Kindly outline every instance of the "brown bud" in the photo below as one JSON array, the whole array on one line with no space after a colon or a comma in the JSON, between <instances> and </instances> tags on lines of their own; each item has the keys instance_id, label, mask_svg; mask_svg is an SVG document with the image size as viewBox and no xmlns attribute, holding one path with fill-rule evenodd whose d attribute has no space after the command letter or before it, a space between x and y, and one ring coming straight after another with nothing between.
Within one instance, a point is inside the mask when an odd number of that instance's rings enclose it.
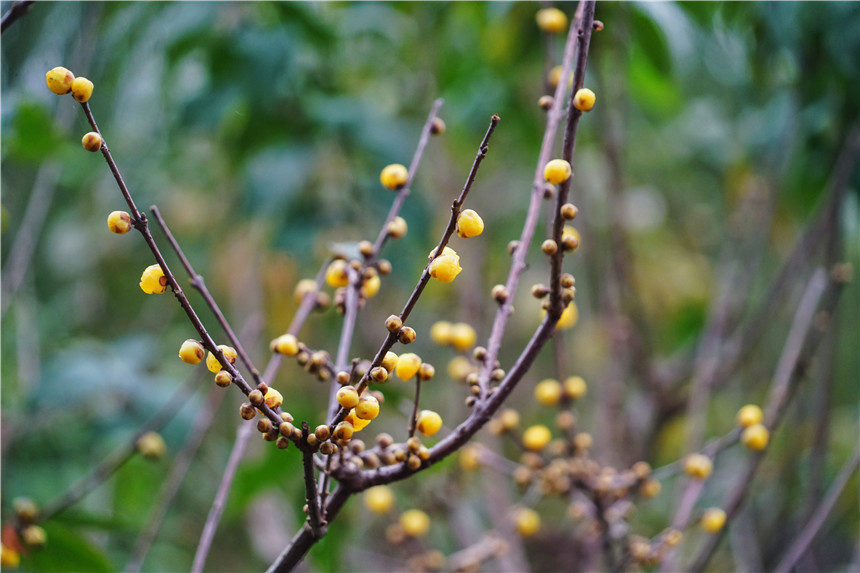
<instances>
[{"instance_id":1,"label":"brown bud","mask_svg":"<svg viewBox=\"0 0 860 573\"><path fill-rule=\"evenodd\" d=\"M267 418L260 418L257 423L257 428L259 432L264 433L268 432L272 427L271 421Z\"/></svg>"},{"instance_id":2,"label":"brown bud","mask_svg":"<svg viewBox=\"0 0 860 573\"><path fill-rule=\"evenodd\" d=\"M376 267L381 275L386 275L390 273L392 269L391 263L385 259L381 259L377 262Z\"/></svg>"},{"instance_id":3,"label":"brown bud","mask_svg":"<svg viewBox=\"0 0 860 573\"><path fill-rule=\"evenodd\" d=\"M324 442L328 440L330 436L330 428L326 425L320 425L315 429L314 434L320 442Z\"/></svg>"},{"instance_id":4,"label":"brown bud","mask_svg":"<svg viewBox=\"0 0 860 573\"><path fill-rule=\"evenodd\" d=\"M372 256L373 252L373 244L369 241L363 240L358 243L358 247L359 251L364 257L368 257Z\"/></svg>"},{"instance_id":5,"label":"brown bud","mask_svg":"<svg viewBox=\"0 0 860 573\"><path fill-rule=\"evenodd\" d=\"M435 117L431 124L430 133L434 135L440 135L444 133L446 128L445 122L441 118Z\"/></svg>"},{"instance_id":6,"label":"brown bud","mask_svg":"<svg viewBox=\"0 0 860 573\"><path fill-rule=\"evenodd\" d=\"M554 98L548 95L544 95L539 98L538 103L539 106L542 110L547 111L551 108L554 102Z\"/></svg>"},{"instance_id":7,"label":"brown bud","mask_svg":"<svg viewBox=\"0 0 860 573\"><path fill-rule=\"evenodd\" d=\"M551 239L547 239L542 243L541 250L547 255L553 256L558 250L557 242Z\"/></svg>"},{"instance_id":8,"label":"brown bud","mask_svg":"<svg viewBox=\"0 0 860 573\"><path fill-rule=\"evenodd\" d=\"M379 448L384 449L392 445L393 443L393 439L391 435L387 433L380 433L376 438L376 443Z\"/></svg>"},{"instance_id":9,"label":"brown bud","mask_svg":"<svg viewBox=\"0 0 860 573\"><path fill-rule=\"evenodd\" d=\"M403 326L398 333L398 340L403 344L409 344L415 341L416 337L416 333L415 330L407 326Z\"/></svg>"},{"instance_id":10,"label":"brown bud","mask_svg":"<svg viewBox=\"0 0 860 573\"><path fill-rule=\"evenodd\" d=\"M567 220L573 220L577 216L578 212L578 208L571 203L567 203L561 206L560 212L563 218Z\"/></svg>"},{"instance_id":11,"label":"brown bud","mask_svg":"<svg viewBox=\"0 0 860 573\"><path fill-rule=\"evenodd\" d=\"M247 403L243 403L240 407L240 415L243 419L248 420L253 419L256 415L256 410L251 404Z\"/></svg>"},{"instance_id":12,"label":"brown bud","mask_svg":"<svg viewBox=\"0 0 860 573\"><path fill-rule=\"evenodd\" d=\"M549 288L542 284L534 284L531 290L531 293L535 298L540 299L546 296L549 292Z\"/></svg>"},{"instance_id":13,"label":"brown bud","mask_svg":"<svg viewBox=\"0 0 860 573\"><path fill-rule=\"evenodd\" d=\"M287 448L289 444L289 440L283 436L279 436L276 441L276 444L279 449L285 449Z\"/></svg>"},{"instance_id":14,"label":"brown bud","mask_svg":"<svg viewBox=\"0 0 860 573\"><path fill-rule=\"evenodd\" d=\"M565 235L562 240L563 246L564 251L573 251L577 250L580 244L578 239L573 235Z\"/></svg>"},{"instance_id":15,"label":"brown bud","mask_svg":"<svg viewBox=\"0 0 860 573\"><path fill-rule=\"evenodd\" d=\"M568 273L564 273L561 278L561 286L564 288L569 288L575 286L575 280L572 275Z\"/></svg>"},{"instance_id":16,"label":"brown bud","mask_svg":"<svg viewBox=\"0 0 860 573\"><path fill-rule=\"evenodd\" d=\"M295 429L293 425L289 422L284 421L279 426L279 431L283 437L290 438L293 434Z\"/></svg>"},{"instance_id":17,"label":"brown bud","mask_svg":"<svg viewBox=\"0 0 860 573\"><path fill-rule=\"evenodd\" d=\"M250 402L255 406L259 406L263 403L264 399L264 394L259 390L255 389L249 393L248 397Z\"/></svg>"},{"instance_id":18,"label":"brown bud","mask_svg":"<svg viewBox=\"0 0 860 573\"><path fill-rule=\"evenodd\" d=\"M515 240L513 240L508 243L507 247L507 251L509 255L513 255L513 254L519 246L519 241Z\"/></svg>"},{"instance_id":19,"label":"brown bud","mask_svg":"<svg viewBox=\"0 0 860 573\"><path fill-rule=\"evenodd\" d=\"M409 455L407 462L408 468L414 471L421 467L421 460L418 456L414 455Z\"/></svg>"},{"instance_id":20,"label":"brown bud","mask_svg":"<svg viewBox=\"0 0 860 573\"><path fill-rule=\"evenodd\" d=\"M386 319L385 324L386 328L388 331L393 333L399 331L403 326L402 320L399 316L395 315L391 315Z\"/></svg>"},{"instance_id":21,"label":"brown bud","mask_svg":"<svg viewBox=\"0 0 860 573\"><path fill-rule=\"evenodd\" d=\"M504 304L507 300L509 296L509 292L505 285L498 284L493 287L491 292L492 296L496 302L500 304Z\"/></svg>"}]
</instances>

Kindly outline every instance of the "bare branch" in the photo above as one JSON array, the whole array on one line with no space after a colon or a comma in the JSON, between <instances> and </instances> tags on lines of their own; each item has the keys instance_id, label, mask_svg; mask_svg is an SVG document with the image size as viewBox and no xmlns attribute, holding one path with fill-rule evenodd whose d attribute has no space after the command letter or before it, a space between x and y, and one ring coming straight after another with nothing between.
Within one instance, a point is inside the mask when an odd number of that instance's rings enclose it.
<instances>
[{"instance_id":1,"label":"bare branch","mask_svg":"<svg viewBox=\"0 0 860 573\"><path fill-rule=\"evenodd\" d=\"M792 542L788 544L789 549L774 569L775 573L788 573L799 559L806 551L823 524L851 477L860 465L860 448L855 448L853 455L843 466L828 492L802 530Z\"/></svg>"}]
</instances>

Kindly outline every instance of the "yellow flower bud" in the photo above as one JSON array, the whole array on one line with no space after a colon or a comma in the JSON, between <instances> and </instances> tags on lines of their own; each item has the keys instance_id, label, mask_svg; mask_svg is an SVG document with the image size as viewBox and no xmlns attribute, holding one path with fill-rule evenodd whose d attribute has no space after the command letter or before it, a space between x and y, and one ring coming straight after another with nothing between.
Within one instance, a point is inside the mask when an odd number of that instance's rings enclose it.
<instances>
[{"instance_id":1,"label":"yellow flower bud","mask_svg":"<svg viewBox=\"0 0 860 573\"><path fill-rule=\"evenodd\" d=\"M400 164L390 164L383 169L380 175L380 181L384 187L390 190L395 190L404 186L408 180L408 171L406 167Z\"/></svg>"},{"instance_id":2,"label":"yellow flower bud","mask_svg":"<svg viewBox=\"0 0 860 573\"><path fill-rule=\"evenodd\" d=\"M709 457L698 453L694 453L686 457L684 463L684 472L693 477L702 480L706 479L712 474L713 464Z\"/></svg>"},{"instance_id":3,"label":"yellow flower bud","mask_svg":"<svg viewBox=\"0 0 860 573\"><path fill-rule=\"evenodd\" d=\"M528 449L534 451L540 451L544 449L551 440L552 436L549 428L543 425L533 425L525 430L522 439L523 445Z\"/></svg>"},{"instance_id":4,"label":"yellow flower bud","mask_svg":"<svg viewBox=\"0 0 860 573\"><path fill-rule=\"evenodd\" d=\"M562 386L557 380L551 379L547 379L542 381L535 386L534 393L535 399L541 404L547 406L552 406L558 404L562 396Z\"/></svg>"},{"instance_id":5,"label":"yellow flower bud","mask_svg":"<svg viewBox=\"0 0 860 573\"><path fill-rule=\"evenodd\" d=\"M130 215L124 211L114 211L109 214L107 221L107 224L111 232L118 234L124 234L131 230L132 227Z\"/></svg>"},{"instance_id":6,"label":"yellow flower bud","mask_svg":"<svg viewBox=\"0 0 860 573\"><path fill-rule=\"evenodd\" d=\"M96 132L87 132L82 138L82 146L88 151L92 152L96 152L100 150L102 145L102 137Z\"/></svg>"},{"instance_id":7,"label":"yellow flower bud","mask_svg":"<svg viewBox=\"0 0 860 573\"><path fill-rule=\"evenodd\" d=\"M141 275L140 283L140 287L146 294L160 294L164 293L167 287L167 280L162 269L157 263L146 268Z\"/></svg>"},{"instance_id":8,"label":"yellow flower bud","mask_svg":"<svg viewBox=\"0 0 860 573\"><path fill-rule=\"evenodd\" d=\"M236 351L234 348L224 345L219 345L218 348L222 353L227 361L234 364L238 356ZM210 352L207 357L206 361L206 365L209 370L214 373L218 373L223 368L214 354Z\"/></svg>"},{"instance_id":9,"label":"yellow flower bud","mask_svg":"<svg viewBox=\"0 0 860 573\"><path fill-rule=\"evenodd\" d=\"M328 285L335 288L347 286L349 283L348 265L346 261L341 259L336 259L330 263L326 271L325 279Z\"/></svg>"},{"instance_id":10,"label":"yellow flower bud","mask_svg":"<svg viewBox=\"0 0 860 573\"><path fill-rule=\"evenodd\" d=\"M568 21L566 14L557 8L552 7L539 10L536 15L536 20L539 28L544 31L550 33L561 33L567 29Z\"/></svg>"},{"instance_id":11,"label":"yellow flower bud","mask_svg":"<svg viewBox=\"0 0 860 573\"><path fill-rule=\"evenodd\" d=\"M425 535L429 529L430 523L430 518L424 511L413 509L403 513L400 519L400 524L404 532L411 537L421 537Z\"/></svg>"},{"instance_id":12,"label":"yellow flower bud","mask_svg":"<svg viewBox=\"0 0 860 573\"><path fill-rule=\"evenodd\" d=\"M429 270L430 276L444 283L451 283L462 270L462 268L459 263L459 257L450 255L443 254L433 260L430 265Z\"/></svg>"},{"instance_id":13,"label":"yellow flower bud","mask_svg":"<svg viewBox=\"0 0 860 573\"><path fill-rule=\"evenodd\" d=\"M338 390L336 397L337 401L342 407L350 409L355 407L359 401L359 396L357 390L351 386L344 386Z\"/></svg>"},{"instance_id":14,"label":"yellow flower bud","mask_svg":"<svg viewBox=\"0 0 860 573\"><path fill-rule=\"evenodd\" d=\"M297 338L291 334L284 334L273 340L270 347L275 351L286 356L295 356L299 351Z\"/></svg>"},{"instance_id":15,"label":"yellow flower bud","mask_svg":"<svg viewBox=\"0 0 860 573\"><path fill-rule=\"evenodd\" d=\"M539 531L541 523L539 515L533 510L529 508L519 508L516 512L514 520L517 532L523 537L532 537Z\"/></svg>"},{"instance_id":16,"label":"yellow flower bud","mask_svg":"<svg viewBox=\"0 0 860 573\"><path fill-rule=\"evenodd\" d=\"M431 326L430 333L430 338L435 344L443 346L449 344L450 344L451 338L452 326L450 322L444 321L437 321Z\"/></svg>"},{"instance_id":17,"label":"yellow flower bud","mask_svg":"<svg viewBox=\"0 0 860 573\"><path fill-rule=\"evenodd\" d=\"M443 422L441 416L436 412L429 410L422 410L418 415L416 427L418 431L427 436L433 436L441 429Z\"/></svg>"},{"instance_id":18,"label":"yellow flower bud","mask_svg":"<svg viewBox=\"0 0 860 573\"><path fill-rule=\"evenodd\" d=\"M749 404L742 407L737 414L737 422L740 426L746 428L761 423L763 417L763 413L760 407L754 404Z\"/></svg>"},{"instance_id":19,"label":"yellow flower bud","mask_svg":"<svg viewBox=\"0 0 860 573\"><path fill-rule=\"evenodd\" d=\"M162 437L157 433L153 431L149 431L141 436L136 443L136 449L146 458L156 460L162 458L166 450L166 445Z\"/></svg>"},{"instance_id":20,"label":"yellow flower bud","mask_svg":"<svg viewBox=\"0 0 860 573\"><path fill-rule=\"evenodd\" d=\"M201 362L205 355L205 350L203 346L199 341L192 339L187 339L181 346L178 354L181 360L189 364L197 364Z\"/></svg>"},{"instance_id":21,"label":"yellow flower bud","mask_svg":"<svg viewBox=\"0 0 860 573\"><path fill-rule=\"evenodd\" d=\"M73 96L78 102L85 103L90 99L92 95L94 87L92 82L86 78L82 77L77 77L72 81L71 89Z\"/></svg>"},{"instance_id":22,"label":"yellow flower bud","mask_svg":"<svg viewBox=\"0 0 860 573\"><path fill-rule=\"evenodd\" d=\"M584 379L578 376L568 377L564 382L564 393L569 399L578 400L587 393L587 385Z\"/></svg>"},{"instance_id":23,"label":"yellow flower bud","mask_svg":"<svg viewBox=\"0 0 860 573\"><path fill-rule=\"evenodd\" d=\"M271 408L274 409L280 407L283 402L283 397L281 393L273 388L269 387L267 391L264 396L265 403Z\"/></svg>"},{"instance_id":24,"label":"yellow flower bud","mask_svg":"<svg viewBox=\"0 0 860 573\"><path fill-rule=\"evenodd\" d=\"M416 376L422 363L421 358L417 355L413 353L404 353L399 357L395 371L396 375L402 380L406 381L410 380Z\"/></svg>"},{"instance_id":25,"label":"yellow flower bud","mask_svg":"<svg viewBox=\"0 0 860 573\"><path fill-rule=\"evenodd\" d=\"M769 441L769 430L762 424L755 424L746 428L741 435L741 441L748 449L755 451L761 451L765 449Z\"/></svg>"},{"instance_id":26,"label":"yellow flower bud","mask_svg":"<svg viewBox=\"0 0 860 573\"><path fill-rule=\"evenodd\" d=\"M457 350L462 352L467 350L475 344L477 337L475 330L468 323L457 323L452 325L450 342Z\"/></svg>"},{"instance_id":27,"label":"yellow flower bud","mask_svg":"<svg viewBox=\"0 0 860 573\"><path fill-rule=\"evenodd\" d=\"M466 209L459 214L457 221L457 225L456 229L459 236L463 238L469 238L478 236L484 231L484 222L477 212L471 209Z\"/></svg>"},{"instance_id":28,"label":"yellow flower bud","mask_svg":"<svg viewBox=\"0 0 860 573\"><path fill-rule=\"evenodd\" d=\"M357 417L363 420L373 420L378 416L380 408L378 400L371 395L365 395L360 397L359 402L355 407L355 413Z\"/></svg>"},{"instance_id":29,"label":"yellow flower bud","mask_svg":"<svg viewBox=\"0 0 860 573\"><path fill-rule=\"evenodd\" d=\"M574 96L573 103L574 107L580 111L587 112L594 108L596 97L593 91L587 88L579 89Z\"/></svg>"},{"instance_id":30,"label":"yellow flower bud","mask_svg":"<svg viewBox=\"0 0 860 573\"><path fill-rule=\"evenodd\" d=\"M367 509L376 514L386 514L394 507L395 497L392 490L388 486L380 485L367 489L364 494L364 504Z\"/></svg>"},{"instance_id":31,"label":"yellow flower bud","mask_svg":"<svg viewBox=\"0 0 860 573\"><path fill-rule=\"evenodd\" d=\"M63 67L55 67L46 73L46 82L49 90L58 95L63 95L70 92L75 78L74 74L69 70Z\"/></svg>"},{"instance_id":32,"label":"yellow flower bud","mask_svg":"<svg viewBox=\"0 0 860 573\"><path fill-rule=\"evenodd\" d=\"M705 532L713 534L717 533L724 527L727 517L725 511L719 508L710 508L705 511L701 521L701 527Z\"/></svg>"},{"instance_id":33,"label":"yellow flower bud","mask_svg":"<svg viewBox=\"0 0 860 573\"><path fill-rule=\"evenodd\" d=\"M572 172L571 166L566 160L560 159L553 159L546 164L544 171L544 176L546 181L552 184L560 184L570 179Z\"/></svg>"}]
</instances>

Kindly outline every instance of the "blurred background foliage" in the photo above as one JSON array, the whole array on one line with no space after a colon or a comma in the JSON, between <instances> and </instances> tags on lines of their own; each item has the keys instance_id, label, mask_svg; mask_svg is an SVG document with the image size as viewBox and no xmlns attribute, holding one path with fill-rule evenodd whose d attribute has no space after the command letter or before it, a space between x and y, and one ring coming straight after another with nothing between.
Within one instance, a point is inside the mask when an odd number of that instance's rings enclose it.
<instances>
[{"instance_id":1,"label":"blurred background foliage","mask_svg":"<svg viewBox=\"0 0 860 573\"><path fill-rule=\"evenodd\" d=\"M78 139L90 128L75 102L48 92L43 74L60 64L96 83L91 107L139 206L157 204L236 329L245 329L253 358L264 364L269 339L284 330L296 308L291 289L300 278L313 276L331 248L375 236L393 195L378 185L378 172L389 162L408 163L431 102L441 96L447 133L431 141L403 212L411 232L385 250L395 270L361 315L351 354L370 357L382 339L381 319L402 306L447 219L449 203L461 187L491 113L503 118L468 204L482 214L488 226L481 240L455 242L466 269L453 285L430 284L412 322L420 337L415 349L442 372L454 351L432 347L425 333L436 319L470 321L485 341L493 312L488 290L507 275L506 243L519 235L545 122L536 101L543 92L546 47L534 20L537 3L40 2L2 36L2 251L4 266L16 238L32 234L35 252L2 321L2 507L7 517L13 497L25 494L44 504L134 433L192 371L174 357L180 342L195 333L171 297L147 297L137 288L138 275L153 259L136 234L113 236L105 227L106 214L125 205L101 157L82 152ZM591 229L591 239L566 265L577 277L580 323L565 340L571 373L597 381L612 358L599 314L602 274L609 261L606 138L613 133L620 146L625 221L634 261L635 284L659 355L694 346L719 285L718 262L733 237L729 218L751 188L763 189L776 205L748 305L754 305L819 203L849 127L858 122L860 3L599 3L596 15L607 27L594 37L586 84L597 91L597 108L581 122L573 195ZM21 561L27 570L117 570L123 567L168 470L210 388L208 382L163 431L169 454L158 463L136 458L81 503L46 524L49 546ZM240 469L209 563L210 570L250 570L267 565L299 524L304 495L296 450L282 452L254 441ZM212 416L216 418L145 564L146 571L187 569L234 437L241 394L231 390ZM779 542L797 528L795 505L804 495L811 438L811 385L804 385L764 465L749 511L762 539L764 564L781 554ZM451 553L464 542L445 514L456 511L476 528L492 526L473 482L450 460L395 488L404 509L419 501L436 518L427 545ZM830 482L858 439L858 288L851 285L841 301L826 483ZM404 555L379 543L385 523L366 520L355 500L309 557L312 568L363 570L402 567ZM707 429L709 437L727 432L741 403L763 400L798 292L792 293L785 313L767 331L754 360L713 399ZM851 561L858 533L856 477L815 547L821 566L831 571ZM535 254L522 286L500 360L508 367L539 321L539 303L528 296L528 285L545 280L545 261ZM274 382L295 417L322 420L328 390L288 362ZM467 414L460 393L442 375L423 392L425 405L441 411L451 426ZM528 421L553 419L530 400L533 382L556 373L552 353L548 350L512 398ZM655 466L683 455L685 417L679 415L666 423L650 448ZM411 395L411 386L390 382L377 428L402 437L405 423L398 404ZM332 310L312 316L300 338L334 353L340 318ZM857 177L839 215L845 259L858 261ZM666 493L636 515L638 532L652 535L666 526L673 502ZM48 188L44 226L20 228L33 189L39 179ZM706 501L718 504L732 474L733 451ZM548 536L528 545L537 569L553 569L553 555L538 555ZM592 427L591 395L579 413L584 428ZM190 296L212 332L217 330L195 292ZM732 567L728 548L713 561L716 570ZM563 526L563 511L546 504L547 519ZM563 39L547 48L559 63ZM559 3L571 17L576 4ZM629 464L627 452L611 454Z\"/></svg>"}]
</instances>

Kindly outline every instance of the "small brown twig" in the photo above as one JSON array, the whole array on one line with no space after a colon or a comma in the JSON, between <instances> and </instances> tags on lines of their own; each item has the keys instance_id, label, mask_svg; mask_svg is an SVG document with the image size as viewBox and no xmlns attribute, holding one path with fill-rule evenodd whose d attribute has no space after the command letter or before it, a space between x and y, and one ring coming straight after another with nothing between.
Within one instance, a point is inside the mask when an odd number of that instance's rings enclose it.
<instances>
[{"instance_id":1,"label":"small brown twig","mask_svg":"<svg viewBox=\"0 0 860 573\"><path fill-rule=\"evenodd\" d=\"M841 282L834 281L826 292L827 282L826 273L819 268L808 282L793 320L772 381L770 395L765 410L763 423L772 434L780 422L797 381L802 377L822 337L809 335L820 300L824 298L822 307L829 315L834 310L843 286ZM743 503L759 466L766 451L756 453L752 455L735 486L729 493L721 507L726 511L727 523L736 515ZM720 532L709 537L694 560L689 570L698 573L704 569L725 534L725 527Z\"/></svg>"},{"instance_id":2,"label":"small brown twig","mask_svg":"<svg viewBox=\"0 0 860 573\"><path fill-rule=\"evenodd\" d=\"M451 216L447 227L435 250L435 256L440 256L456 228L457 217L463 204L474 181L478 170L488 151L488 145L491 137L500 119L498 115L493 115L488 129L481 143L465 184L458 197L453 203L451 209ZM429 271L431 260L426 265L415 287L406 302L399 316L404 324L424 290L431 277ZM371 370L380 365L385 355L393 346L397 339L397 332L388 334L377 352L370 366L360 380L356 387L359 394L367 387ZM340 408L336 416L328 423L331 427L344 419L348 413L345 408Z\"/></svg>"},{"instance_id":3,"label":"small brown twig","mask_svg":"<svg viewBox=\"0 0 860 573\"><path fill-rule=\"evenodd\" d=\"M199 292L226 334L230 342L236 350L238 355L258 385L262 380L258 371L218 305L206 286L204 277L195 271L187 257L175 238L161 214L157 206L153 205L150 210L182 264L190 278L190 284Z\"/></svg>"},{"instance_id":4,"label":"small brown twig","mask_svg":"<svg viewBox=\"0 0 860 573\"><path fill-rule=\"evenodd\" d=\"M326 533L322 521L320 503L314 471L313 464L313 451L309 448L304 448L302 452L304 483L305 482L306 499L308 507L308 517L311 534L316 538L320 538ZM306 441L310 433L309 424L304 420L301 425L302 429L303 440Z\"/></svg>"},{"instance_id":5,"label":"small brown twig","mask_svg":"<svg viewBox=\"0 0 860 573\"><path fill-rule=\"evenodd\" d=\"M547 113L547 122L533 179L531 194L526 217L517 247L513 252L511 265L505 285L509 295L506 301L497 309L487 346L487 358L479 377L482 398L488 395L489 381L495 361L498 357L507 323L512 311L513 304L520 277L526 268L525 260L535 233L544 193L544 168L550 158L558 127L562 117L562 106L571 68L574 64L574 57L580 33L591 35L591 29L585 30L582 24L582 14L585 2L580 2L575 18L571 25L565 45L561 76L554 95L553 105ZM579 59L587 59L587 51L580 50L576 67L580 67ZM584 62L581 66L584 71Z\"/></svg>"},{"instance_id":6,"label":"small brown twig","mask_svg":"<svg viewBox=\"0 0 860 573\"><path fill-rule=\"evenodd\" d=\"M187 297L166 262L149 229L148 222L144 214L138 209L122 176L105 140L102 136L101 151L132 214L132 224L140 232L163 272L168 283L181 307L200 336L204 347L212 353L221 365L231 376L234 384L247 396L253 389L234 365L226 359L221 351L217 346L191 305ZM277 426L283 421L277 413L263 402L257 408ZM88 102L80 103L93 130L101 135L99 128L94 118Z\"/></svg>"},{"instance_id":7,"label":"small brown twig","mask_svg":"<svg viewBox=\"0 0 860 573\"><path fill-rule=\"evenodd\" d=\"M408 435L410 438L414 436L416 431L418 414L421 385L421 380L420 376L416 375L415 380L416 387L415 392L412 413L409 419L408 430Z\"/></svg>"},{"instance_id":8,"label":"small brown twig","mask_svg":"<svg viewBox=\"0 0 860 573\"><path fill-rule=\"evenodd\" d=\"M60 496L44 506L40 513L40 521L47 521L72 506L103 483L137 453L136 445L141 436L151 431L157 431L170 421L183 406L187 404L190 398L198 388L202 377L201 373L197 372L189 376L186 380L171 396L154 415L135 432L126 443L103 460L86 476L72 486Z\"/></svg>"},{"instance_id":9,"label":"small brown twig","mask_svg":"<svg viewBox=\"0 0 860 573\"><path fill-rule=\"evenodd\" d=\"M439 97L434 103L422 129L418 144L408 169L407 182L398 191L373 245L373 253L367 262L372 263L379 254L388 238L388 226L399 213L405 200L411 192L411 186L430 136L432 127L444 100Z\"/></svg>"},{"instance_id":10,"label":"small brown twig","mask_svg":"<svg viewBox=\"0 0 860 573\"><path fill-rule=\"evenodd\" d=\"M254 424L241 420L236 432L236 436L227 463L205 523L196 549L191 571L195 573L202 572L204 566L221 517L239 464L246 450L247 444L254 432ZM315 278L316 290L305 294L287 330L287 334L297 335L306 321L317 301L317 294L323 283L326 269L330 261L326 260L319 269ZM273 380L283 359L283 355L274 352L267 365L263 375L265 380Z\"/></svg>"},{"instance_id":11,"label":"small brown twig","mask_svg":"<svg viewBox=\"0 0 860 573\"><path fill-rule=\"evenodd\" d=\"M774 570L775 573L789 573L800 558L804 554L819 531L851 477L860 465L860 447L857 447L850 459L843 466L827 493L797 536L788 546L787 552L779 561Z\"/></svg>"},{"instance_id":12,"label":"small brown twig","mask_svg":"<svg viewBox=\"0 0 860 573\"><path fill-rule=\"evenodd\" d=\"M12 3L11 7L7 11L2 17L2 21L0 21L0 32L4 32L16 21L23 16L29 13L33 0L21 0Z\"/></svg>"},{"instance_id":13,"label":"small brown twig","mask_svg":"<svg viewBox=\"0 0 860 573\"><path fill-rule=\"evenodd\" d=\"M185 443L175 459L168 475L152 510L146 526L138 538L128 563L124 570L135 573L140 571L150 548L156 537L171 505L176 496L192 462L204 439L210 426L214 420L213 414L217 409L225 394L217 388L213 388L210 392L205 406L199 410Z\"/></svg>"}]
</instances>

